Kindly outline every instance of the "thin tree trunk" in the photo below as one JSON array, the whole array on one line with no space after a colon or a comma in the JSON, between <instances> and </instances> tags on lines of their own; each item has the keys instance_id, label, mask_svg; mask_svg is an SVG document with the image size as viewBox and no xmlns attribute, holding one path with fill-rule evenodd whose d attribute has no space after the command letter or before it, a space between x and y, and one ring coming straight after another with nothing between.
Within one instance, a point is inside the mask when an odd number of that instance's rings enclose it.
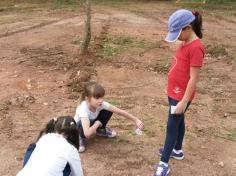
<instances>
[{"instance_id":1,"label":"thin tree trunk","mask_svg":"<svg viewBox=\"0 0 236 176\"><path fill-rule=\"evenodd\" d=\"M88 48L90 43L91 37L91 4L90 0L86 0L85 4L86 12L86 18L85 31L84 40L81 46L81 50L80 54L82 54L82 55L88 52Z\"/></svg>"}]
</instances>

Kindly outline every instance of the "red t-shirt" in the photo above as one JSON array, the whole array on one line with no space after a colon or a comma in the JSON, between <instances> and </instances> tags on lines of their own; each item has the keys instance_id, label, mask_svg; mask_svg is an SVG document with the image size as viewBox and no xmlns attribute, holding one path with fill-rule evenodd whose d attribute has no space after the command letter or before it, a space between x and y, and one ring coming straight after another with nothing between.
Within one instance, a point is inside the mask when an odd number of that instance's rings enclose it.
<instances>
[{"instance_id":1,"label":"red t-shirt","mask_svg":"<svg viewBox=\"0 0 236 176\"><path fill-rule=\"evenodd\" d=\"M186 45L182 44L179 47L176 52L176 54L172 61L171 67L168 74L168 83L167 90L168 96L176 100L180 100L183 98L188 82L190 78L190 67L200 67L203 65L204 53L205 53L204 48L200 40L201 39L197 39L192 42ZM190 101L194 98L195 90L194 91L190 99Z\"/></svg>"}]
</instances>

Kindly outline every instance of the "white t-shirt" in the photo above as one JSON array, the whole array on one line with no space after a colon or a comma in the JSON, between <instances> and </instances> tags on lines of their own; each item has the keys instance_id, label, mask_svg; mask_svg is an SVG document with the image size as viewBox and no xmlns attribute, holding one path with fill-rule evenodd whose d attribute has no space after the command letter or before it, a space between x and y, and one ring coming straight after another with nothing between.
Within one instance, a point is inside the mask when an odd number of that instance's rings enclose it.
<instances>
[{"instance_id":1,"label":"white t-shirt","mask_svg":"<svg viewBox=\"0 0 236 176\"><path fill-rule=\"evenodd\" d=\"M77 124L81 119L81 117L84 117L89 119L90 120L95 120L97 117L100 111L104 109L104 110L108 110L110 106L110 104L108 102L104 101L103 102L101 106L102 107L97 108L95 112L90 111L90 110L86 101L84 101L77 107L76 112L74 118Z\"/></svg>"},{"instance_id":2,"label":"white t-shirt","mask_svg":"<svg viewBox=\"0 0 236 176\"><path fill-rule=\"evenodd\" d=\"M55 133L50 133L42 136L39 140L36 145L36 147L31 156L29 160L25 166L17 175L18 176L63 176L63 171L67 163L69 163L71 171L71 176L83 176L83 172L82 170L80 157L78 151L74 146L67 142L67 141L62 135Z\"/></svg>"}]
</instances>

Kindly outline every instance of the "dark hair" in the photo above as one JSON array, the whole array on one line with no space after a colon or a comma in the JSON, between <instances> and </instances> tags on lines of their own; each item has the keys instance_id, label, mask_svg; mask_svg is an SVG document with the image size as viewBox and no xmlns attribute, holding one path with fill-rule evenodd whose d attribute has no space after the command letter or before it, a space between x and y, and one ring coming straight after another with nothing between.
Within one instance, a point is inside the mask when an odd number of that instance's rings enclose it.
<instances>
[{"instance_id":1,"label":"dark hair","mask_svg":"<svg viewBox=\"0 0 236 176\"><path fill-rule=\"evenodd\" d=\"M193 30L197 36L201 39L203 37L202 30L202 17L200 13L196 11L191 12L193 13L194 16L195 14L195 20L189 25L191 25Z\"/></svg>"},{"instance_id":2,"label":"dark hair","mask_svg":"<svg viewBox=\"0 0 236 176\"><path fill-rule=\"evenodd\" d=\"M78 148L79 144L79 139L78 128L77 128L75 120L70 116L60 116L62 117L58 117L56 122L55 124L54 131L60 134L63 134L69 143L73 145L77 148Z\"/></svg>"},{"instance_id":3,"label":"dark hair","mask_svg":"<svg viewBox=\"0 0 236 176\"><path fill-rule=\"evenodd\" d=\"M99 84L95 82L88 82L90 83L86 83L84 89L83 93L82 94L81 101L85 100L86 97L92 98L90 97L99 98L104 97L105 93L105 89Z\"/></svg>"},{"instance_id":4,"label":"dark hair","mask_svg":"<svg viewBox=\"0 0 236 176\"><path fill-rule=\"evenodd\" d=\"M56 118L53 118L55 119L51 119L46 125L45 128L41 130L36 140L36 143L42 136L43 135L49 133L53 133L54 132L54 128L56 120Z\"/></svg>"},{"instance_id":5,"label":"dark hair","mask_svg":"<svg viewBox=\"0 0 236 176\"><path fill-rule=\"evenodd\" d=\"M49 133L55 133L55 132L60 134L64 135L64 136L68 142L77 148L78 148L79 144L79 136L78 131L75 120L70 116L61 116L57 118L55 118L51 120L47 123L45 128L40 132L38 137L36 141L37 142L40 138L43 135Z\"/></svg>"}]
</instances>

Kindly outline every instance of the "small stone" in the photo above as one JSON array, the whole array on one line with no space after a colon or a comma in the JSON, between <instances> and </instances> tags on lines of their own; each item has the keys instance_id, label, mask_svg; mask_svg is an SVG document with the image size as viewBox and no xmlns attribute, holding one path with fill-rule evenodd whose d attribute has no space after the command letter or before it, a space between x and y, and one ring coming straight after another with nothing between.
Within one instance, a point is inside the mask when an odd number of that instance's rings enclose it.
<instances>
[{"instance_id":1,"label":"small stone","mask_svg":"<svg viewBox=\"0 0 236 176\"><path fill-rule=\"evenodd\" d=\"M223 162L219 162L218 165L222 167L224 167L224 163Z\"/></svg>"},{"instance_id":2,"label":"small stone","mask_svg":"<svg viewBox=\"0 0 236 176\"><path fill-rule=\"evenodd\" d=\"M24 159L21 157L15 157L15 160L18 161L22 161Z\"/></svg>"},{"instance_id":3,"label":"small stone","mask_svg":"<svg viewBox=\"0 0 236 176\"><path fill-rule=\"evenodd\" d=\"M153 108L156 107L156 104L151 104L152 109Z\"/></svg>"},{"instance_id":4,"label":"small stone","mask_svg":"<svg viewBox=\"0 0 236 176\"><path fill-rule=\"evenodd\" d=\"M32 89L32 85L31 84L28 84L26 85L27 89L30 89L28 90Z\"/></svg>"},{"instance_id":5,"label":"small stone","mask_svg":"<svg viewBox=\"0 0 236 176\"><path fill-rule=\"evenodd\" d=\"M42 103L46 106L49 104L45 102L46 103Z\"/></svg>"},{"instance_id":6,"label":"small stone","mask_svg":"<svg viewBox=\"0 0 236 176\"><path fill-rule=\"evenodd\" d=\"M224 115L225 118L229 116L228 112L227 114L226 112Z\"/></svg>"}]
</instances>

